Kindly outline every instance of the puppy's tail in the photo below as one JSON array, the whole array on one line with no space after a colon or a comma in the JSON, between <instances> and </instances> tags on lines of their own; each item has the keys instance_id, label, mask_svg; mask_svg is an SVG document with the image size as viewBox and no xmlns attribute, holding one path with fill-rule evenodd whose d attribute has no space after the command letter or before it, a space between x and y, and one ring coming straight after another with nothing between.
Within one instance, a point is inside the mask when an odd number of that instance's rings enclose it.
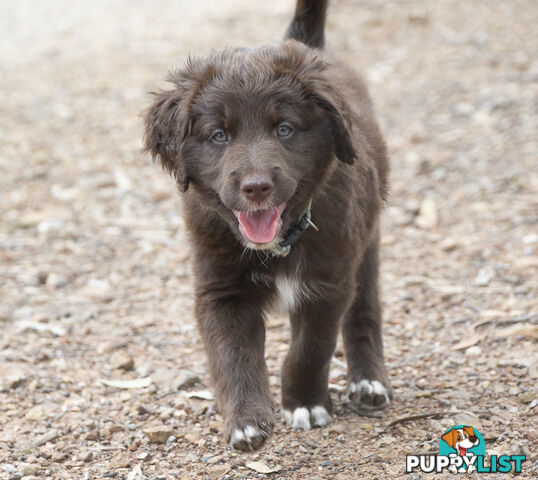
<instances>
[{"instance_id":1,"label":"puppy's tail","mask_svg":"<svg viewBox=\"0 0 538 480\"><path fill-rule=\"evenodd\" d=\"M324 32L328 0L297 0L295 12L294 16L285 36L285 39L293 39L301 42L311 47L321 49L324 45Z\"/></svg>"}]
</instances>

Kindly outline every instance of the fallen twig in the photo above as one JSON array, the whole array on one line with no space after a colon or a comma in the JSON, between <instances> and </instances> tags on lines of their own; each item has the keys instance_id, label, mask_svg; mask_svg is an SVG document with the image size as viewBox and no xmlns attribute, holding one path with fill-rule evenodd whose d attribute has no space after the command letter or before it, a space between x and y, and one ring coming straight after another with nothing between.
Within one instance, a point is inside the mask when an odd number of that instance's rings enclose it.
<instances>
[{"instance_id":1,"label":"fallen twig","mask_svg":"<svg viewBox=\"0 0 538 480\"><path fill-rule=\"evenodd\" d=\"M401 417L392 421L384 428L383 432L387 431L390 428L398 424L407 423L412 421L425 419L428 418L433 418L454 415L460 412L456 411L440 411L434 412L424 414Z\"/></svg>"}]
</instances>

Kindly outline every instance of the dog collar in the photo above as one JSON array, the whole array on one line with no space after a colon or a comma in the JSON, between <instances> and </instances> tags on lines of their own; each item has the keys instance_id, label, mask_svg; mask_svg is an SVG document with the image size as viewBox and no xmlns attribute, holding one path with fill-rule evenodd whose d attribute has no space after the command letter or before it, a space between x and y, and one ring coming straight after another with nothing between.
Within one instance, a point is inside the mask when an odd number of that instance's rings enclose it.
<instances>
[{"instance_id":1,"label":"dog collar","mask_svg":"<svg viewBox=\"0 0 538 480\"><path fill-rule=\"evenodd\" d=\"M306 209L301 214L298 219L288 230L284 236L283 240L270 249L274 256L279 256L284 257L288 255L292 246L308 228L310 225L318 232L318 228L311 220L311 208L312 200L310 200L307 205Z\"/></svg>"}]
</instances>

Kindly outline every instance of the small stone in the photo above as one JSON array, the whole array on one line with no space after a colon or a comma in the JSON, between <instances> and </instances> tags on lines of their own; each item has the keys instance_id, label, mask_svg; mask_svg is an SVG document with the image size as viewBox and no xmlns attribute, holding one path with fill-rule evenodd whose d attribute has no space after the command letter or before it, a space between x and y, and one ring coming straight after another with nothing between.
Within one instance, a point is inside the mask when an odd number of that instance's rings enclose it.
<instances>
[{"instance_id":1,"label":"small stone","mask_svg":"<svg viewBox=\"0 0 538 480\"><path fill-rule=\"evenodd\" d=\"M139 460L140 460L144 461L149 459L151 455L150 454L149 452L145 451L140 453L135 457Z\"/></svg>"},{"instance_id":2,"label":"small stone","mask_svg":"<svg viewBox=\"0 0 538 480\"><path fill-rule=\"evenodd\" d=\"M144 432L150 441L156 443L165 443L169 437L174 434L174 430L167 426L160 426L158 427L150 427L144 430Z\"/></svg>"},{"instance_id":3,"label":"small stone","mask_svg":"<svg viewBox=\"0 0 538 480\"><path fill-rule=\"evenodd\" d=\"M480 347L478 346L470 346L465 352L465 353L467 356L476 357L480 356L482 353L482 351Z\"/></svg>"},{"instance_id":4,"label":"small stone","mask_svg":"<svg viewBox=\"0 0 538 480\"><path fill-rule=\"evenodd\" d=\"M83 462L89 462L93 460L93 453L90 451L86 451L81 453L80 458Z\"/></svg>"},{"instance_id":5,"label":"small stone","mask_svg":"<svg viewBox=\"0 0 538 480\"><path fill-rule=\"evenodd\" d=\"M189 442L193 444L197 444L199 440L199 436L194 434L186 434L184 438Z\"/></svg>"},{"instance_id":6,"label":"small stone","mask_svg":"<svg viewBox=\"0 0 538 480\"><path fill-rule=\"evenodd\" d=\"M199 375L197 373L187 370L180 370L182 371L162 368L155 371L151 376L153 382L159 390L166 393L173 390L179 390L189 388L200 381Z\"/></svg>"},{"instance_id":7,"label":"small stone","mask_svg":"<svg viewBox=\"0 0 538 480\"><path fill-rule=\"evenodd\" d=\"M232 466L228 465L214 465L207 468L210 480L216 480L221 478L228 473Z\"/></svg>"},{"instance_id":8,"label":"small stone","mask_svg":"<svg viewBox=\"0 0 538 480\"><path fill-rule=\"evenodd\" d=\"M428 23L429 19L428 13L425 10L416 8L417 9L413 9L408 15L408 18L409 22L419 25L424 25Z\"/></svg>"},{"instance_id":9,"label":"small stone","mask_svg":"<svg viewBox=\"0 0 538 480\"><path fill-rule=\"evenodd\" d=\"M475 413L467 411L462 411L452 417L452 421L454 425L464 425L471 426L481 431L481 422L479 418Z\"/></svg>"},{"instance_id":10,"label":"small stone","mask_svg":"<svg viewBox=\"0 0 538 480\"><path fill-rule=\"evenodd\" d=\"M137 408L139 416L140 415L147 415L145 414L151 415L155 413L153 408L143 404L139 404Z\"/></svg>"},{"instance_id":11,"label":"small stone","mask_svg":"<svg viewBox=\"0 0 538 480\"><path fill-rule=\"evenodd\" d=\"M21 462L18 466L18 470L24 475L34 475L38 473L41 469L42 468L38 465L32 464L24 462Z\"/></svg>"},{"instance_id":12,"label":"small stone","mask_svg":"<svg viewBox=\"0 0 538 480\"><path fill-rule=\"evenodd\" d=\"M56 288L61 288L66 286L67 284L67 278L64 276L60 274L54 273L50 273L47 278L46 283L46 285Z\"/></svg>"},{"instance_id":13,"label":"small stone","mask_svg":"<svg viewBox=\"0 0 538 480\"><path fill-rule=\"evenodd\" d=\"M135 365L133 358L125 353L120 351L115 351L112 355L110 359L110 366L114 369L121 369L127 371L133 370Z\"/></svg>"},{"instance_id":14,"label":"small stone","mask_svg":"<svg viewBox=\"0 0 538 480\"><path fill-rule=\"evenodd\" d=\"M141 443L140 439L135 439L129 446L129 450L133 452L134 451L135 451L140 447Z\"/></svg>"},{"instance_id":15,"label":"small stone","mask_svg":"<svg viewBox=\"0 0 538 480\"><path fill-rule=\"evenodd\" d=\"M131 400L132 398L132 396L130 392L126 391L122 391L120 394L120 400L123 402L127 402Z\"/></svg>"},{"instance_id":16,"label":"small stone","mask_svg":"<svg viewBox=\"0 0 538 480\"><path fill-rule=\"evenodd\" d=\"M0 391L18 388L20 386L26 381L28 377L25 371L21 368L16 365L4 364L0 363Z\"/></svg>"},{"instance_id":17,"label":"small stone","mask_svg":"<svg viewBox=\"0 0 538 480\"><path fill-rule=\"evenodd\" d=\"M424 391L419 391L415 393L415 397L420 398L425 397L429 397L432 395L431 391L427 390L422 390Z\"/></svg>"},{"instance_id":18,"label":"small stone","mask_svg":"<svg viewBox=\"0 0 538 480\"><path fill-rule=\"evenodd\" d=\"M45 415L45 411L43 407L40 405L38 405L33 407L25 414L25 418L29 420L38 420L44 417Z\"/></svg>"},{"instance_id":19,"label":"small stone","mask_svg":"<svg viewBox=\"0 0 538 480\"><path fill-rule=\"evenodd\" d=\"M458 247L458 241L454 238L450 237L446 237L443 241L441 241L439 245L440 249L446 252L450 252L454 250Z\"/></svg>"},{"instance_id":20,"label":"small stone","mask_svg":"<svg viewBox=\"0 0 538 480\"><path fill-rule=\"evenodd\" d=\"M6 473L12 473L16 471L16 469L14 465L6 463L7 464L2 464L2 470Z\"/></svg>"},{"instance_id":21,"label":"small stone","mask_svg":"<svg viewBox=\"0 0 538 480\"><path fill-rule=\"evenodd\" d=\"M434 199L430 198L426 198L422 203L418 215L415 219L415 225L422 229L432 229L438 225L438 216L436 203Z\"/></svg>"},{"instance_id":22,"label":"small stone","mask_svg":"<svg viewBox=\"0 0 538 480\"><path fill-rule=\"evenodd\" d=\"M482 287L488 286L495 276L495 270L492 266L488 265L479 270L477 275L474 280L474 285Z\"/></svg>"},{"instance_id":23,"label":"small stone","mask_svg":"<svg viewBox=\"0 0 538 480\"><path fill-rule=\"evenodd\" d=\"M265 464L265 463L257 461L253 461L249 462L246 462L245 465L246 467L255 471L258 473L267 474L273 473L277 472L281 470L281 466L272 467L272 468Z\"/></svg>"},{"instance_id":24,"label":"small stone","mask_svg":"<svg viewBox=\"0 0 538 480\"><path fill-rule=\"evenodd\" d=\"M87 433L84 438L88 441L95 441L99 440L99 432L97 429L93 429Z\"/></svg>"},{"instance_id":25,"label":"small stone","mask_svg":"<svg viewBox=\"0 0 538 480\"><path fill-rule=\"evenodd\" d=\"M534 400L535 400L537 396L536 392L532 391L528 391L520 395L520 400L524 403L530 403Z\"/></svg>"},{"instance_id":26,"label":"small stone","mask_svg":"<svg viewBox=\"0 0 538 480\"><path fill-rule=\"evenodd\" d=\"M115 424L109 427L109 431L112 433L115 433L125 431L125 427L123 425L117 424Z\"/></svg>"}]
</instances>

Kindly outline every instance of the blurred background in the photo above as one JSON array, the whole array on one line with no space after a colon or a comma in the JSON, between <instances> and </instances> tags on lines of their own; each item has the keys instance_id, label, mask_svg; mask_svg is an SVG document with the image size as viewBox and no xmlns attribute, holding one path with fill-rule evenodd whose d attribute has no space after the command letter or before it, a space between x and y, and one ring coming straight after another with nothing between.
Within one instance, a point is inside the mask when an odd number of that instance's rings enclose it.
<instances>
[{"instance_id":1,"label":"blurred background","mask_svg":"<svg viewBox=\"0 0 538 480\"><path fill-rule=\"evenodd\" d=\"M182 64L189 53L202 54L213 48L279 42L293 13L294 0L119 1L21 1L0 3L0 378L0 474L8 478L194 478L197 474L217 478L404 478L405 453L435 452L441 433L456 423L472 424L481 431L491 452L530 455L536 432L537 243L538 65L538 4L532 0L469 1L457 0L426 1L336 0L331 3L327 28L327 46L362 73L369 85L392 160L392 191L383 219L382 277L386 354L396 399L383 418L358 417L345 403L345 360L339 346L331 369L331 387L336 408L336 422L326 429L294 434L278 424L276 434L260 454L236 455L223 444L192 311L192 290L180 201L173 182L141 150L141 113L151 100L147 92L164 87L168 70ZM268 318L267 362L277 405L280 365L287 349L288 329L286 318ZM454 411L463 416L443 415L382 430L392 420L411 414ZM522 478L533 478L538 465L528 460Z\"/></svg>"}]
</instances>

